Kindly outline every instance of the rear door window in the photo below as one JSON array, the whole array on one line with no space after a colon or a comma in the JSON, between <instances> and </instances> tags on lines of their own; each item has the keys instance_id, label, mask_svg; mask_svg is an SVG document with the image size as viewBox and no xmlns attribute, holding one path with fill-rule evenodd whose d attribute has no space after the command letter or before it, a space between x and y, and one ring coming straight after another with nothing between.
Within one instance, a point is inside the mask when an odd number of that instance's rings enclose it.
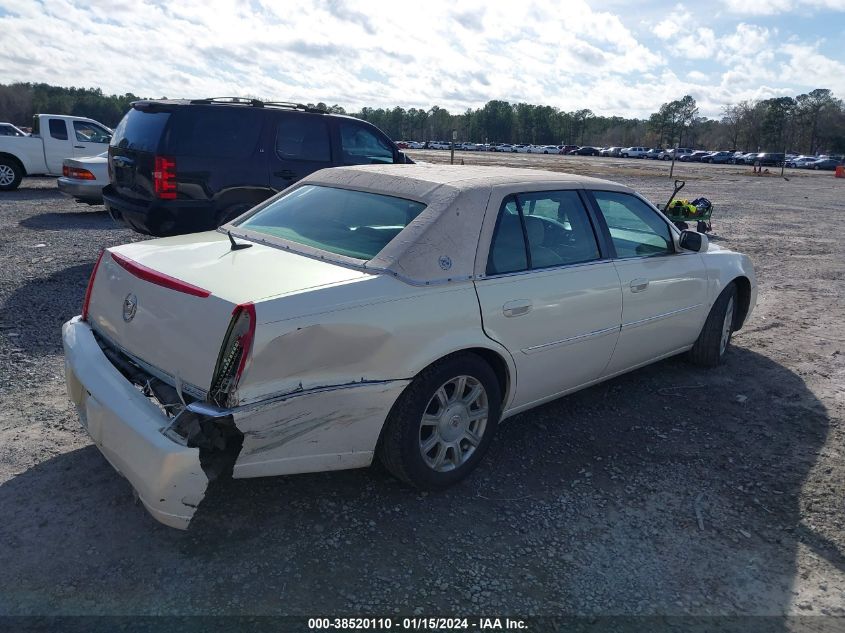
<instances>
[{"instance_id":1,"label":"rear door window","mask_svg":"<svg viewBox=\"0 0 845 633\"><path fill-rule=\"evenodd\" d=\"M229 107L209 105L210 106L179 107L174 110L170 117L167 127L162 151L171 154L236 159L246 159L252 155L258 143L263 123L263 110L250 107Z\"/></svg>"},{"instance_id":2,"label":"rear door window","mask_svg":"<svg viewBox=\"0 0 845 633\"><path fill-rule=\"evenodd\" d=\"M49 129L51 137L58 140L68 140L68 135L67 126L65 120L59 119L49 119Z\"/></svg>"},{"instance_id":3,"label":"rear door window","mask_svg":"<svg viewBox=\"0 0 845 633\"><path fill-rule=\"evenodd\" d=\"M388 164L394 162L394 150L391 144L384 138L368 127L351 121L341 120L339 126L341 149L341 163L347 165L374 164Z\"/></svg>"},{"instance_id":4,"label":"rear door window","mask_svg":"<svg viewBox=\"0 0 845 633\"><path fill-rule=\"evenodd\" d=\"M278 157L284 160L301 160L327 163L331 161L331 151L329 131L326 119L321 115L294 115L292 116L283 116L277 128L275 146Z\"/></svg>"}]
</instances>

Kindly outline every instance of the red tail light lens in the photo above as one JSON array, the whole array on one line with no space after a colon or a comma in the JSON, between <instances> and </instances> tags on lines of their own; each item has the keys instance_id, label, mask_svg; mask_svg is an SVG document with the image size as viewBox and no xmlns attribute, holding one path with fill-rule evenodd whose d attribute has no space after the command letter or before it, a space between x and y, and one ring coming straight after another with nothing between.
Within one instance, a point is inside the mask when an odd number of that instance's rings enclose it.
<instances>
[{"instance_id":1,"label":"red tail light lens","mask_svg":"<svg viewBox=\"0 0 845 633\"><path fill-rule=\"evenodd\" d=\"M81 317L83 321L87 321L90 301L95 278L104 252L102 249L99 254L91 274L86 290L83 303Z\"/></svg>"},{"instance_id":2,"label":"red tail light lens","mask_svg":"<svg viewBox=\"0 0 845 633\"><path fill-rule=\"evenodd\" d=\"M251 303L236 305L219 355L209 393L210 398L219 406L234 406L237 399L235 393L236 388L249 360L254 340L256 323L255 305Z\"/></svg>"},{"instance_id":3,"label":"red tail light lens","mask_svg":"<svg viewBox=\"0 0 845 633\"><path fill-rule=\"evenodd\" d=\"M160 156L156 156L154 166L153 179L155 195L160 199L176 199L177 195L176 188L176 163L174 158Z\"/></svg>"},{"instance_id":4,"label":"red tail light lens","mask_svg":"<svg viewBox=\"0 0 845 633\"><path fill-rule=\"evenodd\" d=\"M63 165L63 176L74 179L87 180L97 180L93 173L85 169L66 166L68 165Z\"/></svg>"}]
</instances>

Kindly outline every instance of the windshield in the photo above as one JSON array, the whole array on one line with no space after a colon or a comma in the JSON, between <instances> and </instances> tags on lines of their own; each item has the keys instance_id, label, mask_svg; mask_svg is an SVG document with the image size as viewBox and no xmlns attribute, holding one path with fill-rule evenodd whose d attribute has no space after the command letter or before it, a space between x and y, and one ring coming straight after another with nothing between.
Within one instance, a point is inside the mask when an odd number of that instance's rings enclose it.
<instances>
[{"instance_id":1,"label":"windshield","mask_svg":"<svg viewBox=\"0 0 845 633\"><path fill-rule=\"evenodd\" d=\"M243 228L356 259L371 260L395 237L425 209L425 204L392 196L322 186L304 185L279 198L238 224Z\"/></svg>"}]
</instances>

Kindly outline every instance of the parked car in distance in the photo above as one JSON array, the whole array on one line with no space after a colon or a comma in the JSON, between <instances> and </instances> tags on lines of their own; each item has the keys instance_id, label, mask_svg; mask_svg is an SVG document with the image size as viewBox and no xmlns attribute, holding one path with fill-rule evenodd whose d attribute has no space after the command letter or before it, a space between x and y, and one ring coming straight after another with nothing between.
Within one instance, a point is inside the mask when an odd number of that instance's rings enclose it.
<instances>
[{"instance_id":1,"label":"parked car in distance","mask_svg":"<svg viewBox=\"0 0 845 633\"><path fill-rule=\"evenodd\" d=\"M694 151L690 148L677 148L677 150L674 148L670 148L665 150L660 154L659 158L662 160L672 160L674 155L675 160L682 160L683 156L689 155Z\"/></svg>"},{"instance_id":2,"label":"parked car in distance","mask_svg":"<svg viewBox=\"0 0 845 633\"><path fill-rule=\"evenodd\" d=\"M565 155L570 153L574 150L578 149L578 145L562 145L559 149L559 154Z\"/></svg>"},{"instance_id":3,"label":"parked car in distance","mask_svg":"<svg viewBox=\"0 0 845 633\"><path fill-rule=\"evenodd\" d=\"M26 133L16 126L10 123L0 123L0 136L12 136L23 137L28 135Z\"/></svg>"},{"instance_id":4,"label":"parked car in distance","mask_svg":"<svg viewBox=\"0 0 845 633\"><path fill-rule=\"evenodd\" d=\"M555 145L547 145L545 146L540 146L536 149L537 153L550 154L559 154L560 150L560 147Z\"/></svg>"},{"instance_id":5,"label":"parked car in distance","mask_svg":"<svg viewBox=\"0 0 845 633\"><path fill-rule=\"evenodd\" d=\"M741 328L755 304L757 289L753 267L747 256L708 245L708 236L678 229L653 206L629 188L612 182L538 170L446 165L373 165L320 170L215 231L107 248L94 266L81 314L63 325L67 388L82 423L103 455L129 480L145 507L162 523L186 529L211 480L226 473L242 478L366 467L377 457L394 476L417 489L443 489L467 477L483 458L502 419L666 357L686 353L693 363L710 368L725 360L733 332Z\"/></svg>"},{"instance_id":6,"label":"parked car in distance","mask_svg":"<svg viewBox=\"0 0 845 633\"><path fill-rule=\"evenodd\" d=\"M413 162L379 129L365 121L295 104L274 104L251 100L163 100L135 102L115 131L109 150L111 181L103 192L105 206L113 218L142 233L159 236L180 234L213 229L321 168L344 165Z\"/></svg>"},{"instance_id":7,"label":"parked car in distance","mask_svg":"<svg viewBox=\"0 0 845 633\"><path fill-rule=\"evenodd\" d=\"M651 148L645 153L644 158L649 159L655 159L653 160L659 159L661 152L666 151L662 148Z\"/></svg>"},{"instance_id":8,"label":"parked car in distance","mask_svg":"<svg viewBox=\"0 0 845 633\"><path fill-rule=\"evenodd\" d=\"M678 160L684 162L701 162L702 158L711 152L701 150L697 150L687 154L680 154L677 159Z\"/></svg>"},{"instance_id":9,"label":"parked car in distance","mask_svg":"<svg viewBox=\"0 0 845 633\"><path fill-rule=\"evenodd\" d=\"M17 189L23 177L37 175L58 176L62 174L63 159L71 157L76 158L100 154L106 149L111 138L112 130L89 118L61 115L40 114L34 116L34 126L32 135L0 135L0 191L7 191Z\"/></svg>"},{"instance_id":10,"label":"parked car in distance","mask_svg":"<svg viewBox=\"0 0 845 633\"><path fill-rule=\"evenodd\" d=\"M806 168L816 170L835 170L835 168L844 164L842 160L835 158L823 158L825 159L820 159L806 165Z\"/></svg>"},{"instance_id":11,"label":"parked car in distance","mask_svg":"<svg viewBox=\"0 0 845 633\"><path fill-rule=\"evenodd\" d=\"M779 166L783 165L785 158L784 153L778 153L764 152L758 154L753 160L752 164L763 166Z\"/></svg>"},{"instance_id":12,"label":"parked car in distance","mask_svg":"<svg viewBox=\"0 0 845 633\"><path fill-rule=\"evenodd\" d=\"M754 160L758 154L758 152L748 152L743 154L737 155L732 159L733 164L743 164L748 165L753 164Z\"/></svg>"},{"instance_id":13,"label":"parked car in distance","mask_svg":"<svg viewBox=\"0 0 845 633\"><path fill-rule=\"evenodd\" d=\"M60 192L81 202L91 205L101 204L103 200L102 189L109 184L108 165L108 155L106 151L97 156L65 159L63 163L62 176L57 179L57 185Z\"/></svg>"},{"instance_id":14,"label":"parked car in distance","mask_svg":"<svg viewBox=\"0 0 845 633\"><path fill-rule=\"evenodd\" d=\"M618 152L622 148L614 146L609 146L611 147L601 148L599 150L599 154L597 154L601 156L608 157L618 156Z\"/></svg>"},{"instance_id":15,"label":"parked car in distance","mask_svg":"<svg viewBox=\"0 0 845 633\"><path fill-rule=\"evenodd\" d=\"M646 154L650 149L646 147L634 147L629 147L620 149L619 155L624 158L644 158Z\"/></svg>"},{"instance_id":16,"label":"parked car in distance","mask_svg":"<svg viewBox=\"0 0 845 633\"><path fill-rule=\"evenodd\" d=\"M431 149L446 150L451 148L451 144L447 142L443 141L427 141L427 149Z\"/></svg>"},{"instance_id":17,"label":"parked car in distance","mask_svg":"<svg viewBox=\"0 0 845 633\"><path fill-rule=\"evenodd\" d=\"M513 151L513 146L510 144L501 143L491 147L490 151L512 153Z\"/></svg>"},{"instance_id":18,"label":"parked car in distance","mask_svg":"<svg viewBox=\"0 0 845 633\"><path fill-rule=\"evenodd\" d=\"M701 162L716 164L727 164L732 159L734 154L728 151L717 151L709 153L707 156L702 157Z\"/></svg>"},{"instance_id":19,"label":"parked car in distance","mask_svg":"<svg viewBox=\"0 0 845 633\"><path fill-rule=\"evenodd\" d=\"M785 164L786 167L797 168L805 168L820 159L813 156L804 156L802 155L786 161Z\"/></svg>"},{"instance_id":20,"label":"parked car in distance","mask_svg":"<svg viewBox=\"0 0 845 633\"><path fill-rule=\"evenodd\" d=\"M598 156L599 152L598 148L590 146L582 146L570 152L570 155L591 156Z\"/></svg>"},{"instance_id":21,"label":"parked car in distance","mask_svg":"<svg viewBox=\"0 0 845 633\"><path fill-rule=\"evenodd\" d=\"M423 149L425 148L425 144L421 142L417 141L408 141L407 144L407 148L410 149Z\"/></svg>"}]
</instances>

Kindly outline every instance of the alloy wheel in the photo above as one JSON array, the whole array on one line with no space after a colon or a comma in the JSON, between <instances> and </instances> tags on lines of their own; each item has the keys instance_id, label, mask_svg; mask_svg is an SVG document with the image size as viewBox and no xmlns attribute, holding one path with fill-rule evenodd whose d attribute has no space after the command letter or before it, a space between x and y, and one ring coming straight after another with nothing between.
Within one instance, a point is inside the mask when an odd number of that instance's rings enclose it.
<instances>
[{"instance_id":1,"label":"alloy wheel","mask_svg":"<svg viewBox=\"0 0 845 633\"><path fill-rule=\"evenodd\" d=\"M468 461L480 444L487 426L489 411L488 395L482 383L472 376L462 375L451 378L439 387L429 401L421 419L419 435L419 448L424 461L430 469L440 472L446 472L456 469Z\"/></svg>"}]
</instances>

